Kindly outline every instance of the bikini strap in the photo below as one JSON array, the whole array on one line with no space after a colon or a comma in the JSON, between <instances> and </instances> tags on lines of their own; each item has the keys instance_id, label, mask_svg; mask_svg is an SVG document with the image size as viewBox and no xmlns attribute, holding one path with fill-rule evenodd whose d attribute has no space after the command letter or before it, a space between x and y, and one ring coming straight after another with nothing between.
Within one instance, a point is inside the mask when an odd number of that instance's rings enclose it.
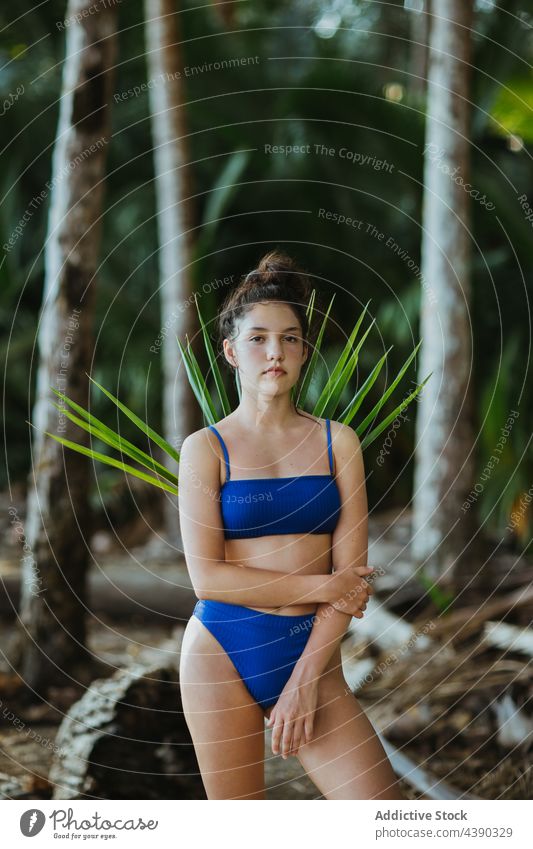
<instances>
[{"instance_id":1,"label":"bikini strap","mask_svg":"<svg viewBox=\"0 0 533 849\"><path fill-rule=\"evenodd\" d=\"M221 444L223 451L225 459L226 465L226 481L230 480L230 470L229 455L224 441L221 435L218 431L213 425L209 425L209 428L215 432Z\"/></svg>"},{"instance_id":2,"label":"bikini strap","mask_svg":"<svg viewBox=\"0 0 533 849\"><path fill-rule=\"evenodd\" d=\"M330 467L331 474L333 475L333 459L331 439L330 419L326 417L327 441L328 439L328 452Z\"/></svg>"}]
</instances>

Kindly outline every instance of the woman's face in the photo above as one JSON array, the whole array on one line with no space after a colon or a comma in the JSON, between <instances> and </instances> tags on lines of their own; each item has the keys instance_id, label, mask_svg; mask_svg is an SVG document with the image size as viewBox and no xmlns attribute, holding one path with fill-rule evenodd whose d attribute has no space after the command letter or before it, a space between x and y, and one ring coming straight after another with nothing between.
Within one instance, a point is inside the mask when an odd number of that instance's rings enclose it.
<instances>
[{"instance_id":1,"label":"woman's face","mask_svg":"<svg viewBox=\"0 0 533 849\"><path fill-rule=\"evenodd\" d=\"M223 343L226 356L231 363L238 366L241 385L273 395L289 391L298 380L302 366L307 358L307 347L302 340L302 330L295 313L288 304L275 301L257 303L239 320L237 327L237 337L231 342L226 338ZM278 367L283 371L276 373L267 371L273 367Z\"/></svg>"}]
</instances>

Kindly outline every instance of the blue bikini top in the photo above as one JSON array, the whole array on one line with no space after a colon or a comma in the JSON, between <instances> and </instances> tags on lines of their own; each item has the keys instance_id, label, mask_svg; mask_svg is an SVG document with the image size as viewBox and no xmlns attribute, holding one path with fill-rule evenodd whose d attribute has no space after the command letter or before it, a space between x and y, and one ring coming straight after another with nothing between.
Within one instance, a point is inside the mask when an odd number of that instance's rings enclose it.
<instances>
[{"instance_id":1,"label":"blue bikini top","mask_svg":"<svg viewBox=\"0 0 533 849\"><path fill-rule=\"evenodd\" d=\"M220 489L221 510L225 539L249 538L280 534L299 533L325 534L333 532L337 525L341 508L340 494L333 472L333 458L331 442L330 420L326 419L330 475L305 475L286 477L230 480L229 456L225 443L215 426L209 426L216 434L222 446L226 464L226 479Z\"/></svg>"}]
</instances>

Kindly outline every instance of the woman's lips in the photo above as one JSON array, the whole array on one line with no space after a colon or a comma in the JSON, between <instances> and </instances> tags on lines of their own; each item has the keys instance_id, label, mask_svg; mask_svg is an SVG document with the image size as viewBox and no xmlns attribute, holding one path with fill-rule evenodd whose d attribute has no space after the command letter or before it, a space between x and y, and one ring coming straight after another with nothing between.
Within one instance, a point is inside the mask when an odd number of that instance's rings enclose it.
<instances>
[{"instance_id":1,"label":"woman's lips","mask_svg":"<svg viewBox=\"0 0 533 849\"><path fill-rule=\"evenodd\" d=\"M279 375L287 373L284 370L280 369L270 369L265 372L266 374L275 375Z\"/></svg>"}]
</instances>

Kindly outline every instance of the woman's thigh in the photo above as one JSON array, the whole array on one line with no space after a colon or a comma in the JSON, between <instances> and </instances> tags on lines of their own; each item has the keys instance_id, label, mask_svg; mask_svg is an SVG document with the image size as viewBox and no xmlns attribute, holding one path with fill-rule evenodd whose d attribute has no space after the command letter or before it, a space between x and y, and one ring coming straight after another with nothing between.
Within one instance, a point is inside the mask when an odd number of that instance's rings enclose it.
<instances>
[{"instance_id":1,"label":"woman's thigh","mask_svg":"<svg viewBox=\"0 0 533 849\"><path fill-rule=\"evenodd\" d=\"M187 625L183 637L180 660L180 689L185 718L192 737L206 792L209 799L265 799L264 770L264 713L249 693L231 660L218 641L196 617L192 616Z\"/></svg>"},{"instance_id":2,"label":"woman's thigh","mask_svg":"<svg viewBox=\"0 0 533 849\"><path fill-rule=\"evenodd\" d=\"M369 720L346 683L342 670L340 652L338 648L318 683L318 700L311 742L299 746L298 759L309 776L326 799L403 799L396 778L384 749Z\"/></svg>"}]
</instances>

